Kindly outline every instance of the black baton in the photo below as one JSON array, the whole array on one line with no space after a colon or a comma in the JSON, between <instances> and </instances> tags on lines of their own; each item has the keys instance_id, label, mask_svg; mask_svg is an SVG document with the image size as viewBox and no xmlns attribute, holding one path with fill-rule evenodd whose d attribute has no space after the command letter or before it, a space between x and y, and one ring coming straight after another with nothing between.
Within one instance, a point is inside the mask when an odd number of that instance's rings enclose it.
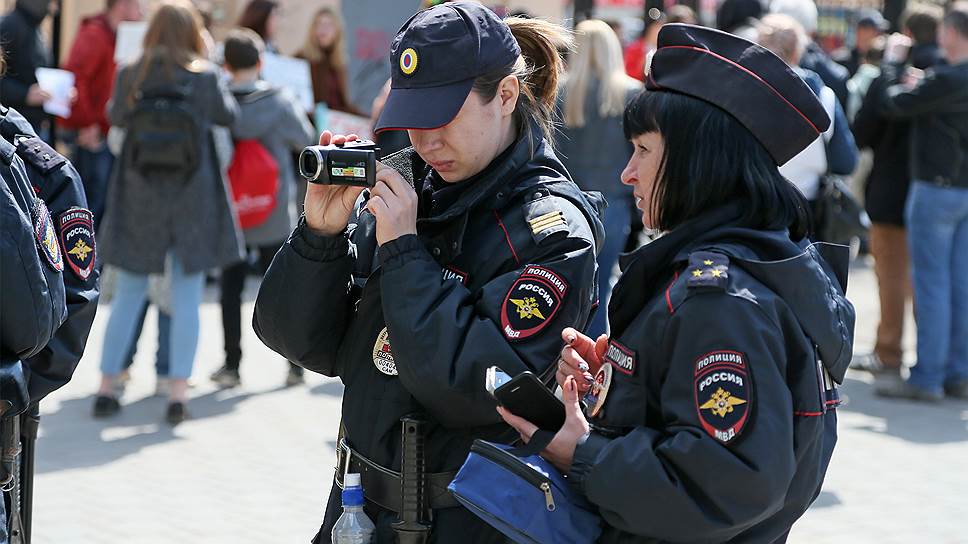
<instances>
[{"instance_id":1,"label":"black baton","mask_svg":"<svg viewBox=\"0 0 968 544\"><path fill-rule=\"evenodd\" d=\"M40 417L38 403L33 403L29 410L22 415L20 426L22 447L20 469L20 479L21 519L24 544L30 544L31 540L33 487L35 470L35 451Z\"/></svg>"},{"instance_id":2,"label":"black baton","mask_svg":"<svg viewBox=\"0 0 968 544\"><path fill-rule=\"evenodd\" d=\"M398 520L392 526L398 537L399 544L423 544L429 541L431 529L427 514L427 500L426 487L424 421L408 416L401 419L402 425L402 438L401 483L402 505Z\"/></svg>"}]
</instances>

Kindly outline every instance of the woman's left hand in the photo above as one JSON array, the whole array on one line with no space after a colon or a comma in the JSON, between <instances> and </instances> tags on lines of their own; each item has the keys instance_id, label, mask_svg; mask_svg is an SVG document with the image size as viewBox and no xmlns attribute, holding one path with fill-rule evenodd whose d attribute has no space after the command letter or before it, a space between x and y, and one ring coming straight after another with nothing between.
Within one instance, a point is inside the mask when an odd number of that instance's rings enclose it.
<instances>
[{"instance_id":1,"label":"woman's left hand","mask_svg":"<svg viewBox=\"0 0 968 544\"><path fill-rule=\"evenodd\" d=\"M415 191L397 171L377 162L376 185L370 191L370 198L367 204L367 209L376 217L376 236L378 244L380 245L408 234L416 234L417 200L417 195Z\"/></svg>"},{"instance_id":2,"label":"woman's left hand","mask_svg":"<svg viewBox=\"0 0 968 544\"><path fill-rule=\"evenodd\" d=\"M565 407L566 419L564 424L541 455L564 473L570 472L575 450L580 440L588 434L590 427L581 409L576 381L573 376L568 376L563 387L563 400ZM527 443L538 428L532 423L507 411L502 407L498 407L498 412L505 421L518 431L523 441Z\"/></svg>"}]
</instances>

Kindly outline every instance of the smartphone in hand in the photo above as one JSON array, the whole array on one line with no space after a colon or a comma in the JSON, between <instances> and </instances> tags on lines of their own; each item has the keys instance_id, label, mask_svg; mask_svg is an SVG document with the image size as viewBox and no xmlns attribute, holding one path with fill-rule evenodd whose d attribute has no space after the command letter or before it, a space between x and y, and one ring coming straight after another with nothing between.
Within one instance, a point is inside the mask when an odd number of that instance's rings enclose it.
<instances>
[{"instance_id":1,"label":"smartphone in hand","mask_svg":"<svg viewBox=\"0 0 968 544\"><path fill-rule=\"evenodd\" d=\"M534 373L527 371L511 377L496 367L490 367L487 372L485 386L500 405L512 413L533 423L541 429L556 432L561 428L565 420L565 409L562 403L540 380Z\"/></svg>"}]
</instances>

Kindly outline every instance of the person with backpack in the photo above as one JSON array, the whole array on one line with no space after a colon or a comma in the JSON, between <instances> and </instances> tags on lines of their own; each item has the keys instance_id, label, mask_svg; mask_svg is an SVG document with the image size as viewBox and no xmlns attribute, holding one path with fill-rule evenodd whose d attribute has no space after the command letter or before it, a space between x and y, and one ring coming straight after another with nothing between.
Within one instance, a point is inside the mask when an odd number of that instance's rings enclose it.
<instances>
[{"instance_id":1,"label":"person with backpack","mask_svg":"<svg viewBox=\"0 0 968 544\"><path fill-rule=\"evenodd\" d=\"M295 226L295 170L291 155L315 141L315 130L302 113L298 102L290 93L259 79L264 42L255 31L243 28L231 31L224 42L224 66L232 78L229 86L240 106L240 112L231 128L235 149L228 173L236 210L249 254L255 254L260 276L265 273L272 259ZM225 364L210 377L220 386L232 387L240 384L239 367L241 356L241 297L247 273L251 268L247 260L223 269L221 276L221 303L225 348ZM290 363L286 384L295 385L303 382L303 369Z\"/></svg>"},{"instance_id":2,"label":"person with backpack","mask_svg":"<svg viewBox=\"0 0 968 544\"><path fill-rule=\"evenodd\" d=\"M168 268L171 275L171 316L168 423L177 424L186 418L187 380L191 374L198 340L199 314L206 270L232 265L243 257L241 237L231 206L229 191L214 153L212 125L230 125L237 117L238 105L219 78L218 69L204 58L201 17L188 0L169 0L160 5L150 21L143 43L143 55L138 61L119 70L108 114L111 123L127 130L122 150L109 187L103 233L98 240L105 262L119 269L101 360L102 381L94 406L94 417L107 417L121 410L113 386L135 334L135 328L147 294L148 275L162 273Z\"/></svg>"}]
</instances>

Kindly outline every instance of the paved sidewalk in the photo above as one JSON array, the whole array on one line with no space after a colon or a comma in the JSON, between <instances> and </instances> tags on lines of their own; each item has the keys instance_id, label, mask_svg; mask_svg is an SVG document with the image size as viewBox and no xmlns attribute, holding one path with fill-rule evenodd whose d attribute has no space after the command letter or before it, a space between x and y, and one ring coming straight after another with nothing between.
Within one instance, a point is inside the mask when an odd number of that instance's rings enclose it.
<instances>
[{"instance_id":1,"label":"paved sidewalk","mask_svg":"<svg viewBox=\"0 0 968 544\"><path fill-rule=\"evenodd\" d=\"M307 374L307 385L284 389L285 362L262 345L249 329L245 338L241 388L219 392L209 385L207 375L222 363L222 338L219 308L211 290L201 311L202 332L190 409L193 419L173 429L163 423L165 400L154 397L155 314L150 312L119 418L97 422L90 417L109 306L101 305L87 352L73 382L45 402L38 450L35 498L35 544L276 543L308 542L319 526L333 471L335 439L342 388L338 381ZM790 541L797 544L926 542L942 544L968 542L968 532L960 522L968 517L968 403L947 401L937 406L884 402L873 397L868 375L851 373L843 390L850 403L840 411L840 440L822 495L793 531ZM852 270L850 295L858 309L856 352L863 352L872 346L878 304L872 270L862 265ZM242 315L250 320L255 284L250 283Z\"/></svg>"}]
</instances>

